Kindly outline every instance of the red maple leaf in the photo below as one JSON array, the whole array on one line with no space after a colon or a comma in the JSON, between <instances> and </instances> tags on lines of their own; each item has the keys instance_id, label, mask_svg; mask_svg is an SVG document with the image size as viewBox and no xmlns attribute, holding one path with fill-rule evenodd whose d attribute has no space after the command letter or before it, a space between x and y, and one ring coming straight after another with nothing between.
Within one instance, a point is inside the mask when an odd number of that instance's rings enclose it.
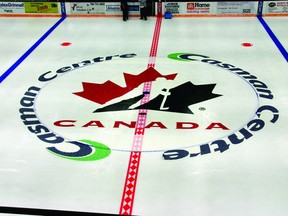
<instances>
[{"instance_id":1,"label":"red maple leaf","mask_svg":"<svg viewBox=\"0 0 288 216\"><path fill-rule=\"evenodd\" d=\"M160 74L159 72L152 67L149 68L137 75L127 74L129 73L123 73L126 85L126 87L122 87L109 80L101 84L94 83L82 82L83 90L82 92L74 92L73 94L84 98L90 100L99 104L104 104L109 101L115 98L122 96L136 88L145 82L149 82L154 81L158 78L164 78L167 80L174 80L177 74L177 73L173 74L165 75Z\"/></svg>"}]
</instances>

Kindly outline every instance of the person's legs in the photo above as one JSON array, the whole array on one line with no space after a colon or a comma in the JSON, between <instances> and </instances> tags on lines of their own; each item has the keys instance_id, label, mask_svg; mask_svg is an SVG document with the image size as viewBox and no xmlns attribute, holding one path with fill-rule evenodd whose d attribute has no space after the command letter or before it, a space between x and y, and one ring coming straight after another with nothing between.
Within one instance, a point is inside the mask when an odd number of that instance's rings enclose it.
<instances>
[{"instance_id":1,"label":"person's legs","mask_svg":"<svg viewBox=\"0 0 288 216\"><path fill-rule=\"evenodd\" d=\"M125 20L128 20L129 16L129 12L128 9L125 9Z\"/></svg>"},{"instance_id":2,"label":"person's legs","mask_svg":"<svg viewBox=\"0 0 288 216\"><path fill-rule=\"evenodd\" d=\"M122 11L123 15L123 21L127 21L128 19L128 10L127 9L123 9Z\"/></svg>"},{"instance_id":3,"label":"person's legs","mask_svg":"<svg viewBox=\"0 0 288 216\"><path fill-rule=\"evenodd\" d=\"M143 19L143 12L144 8L140 8L140 19Z\"/></svg>"},{"instance_id":4,"label":"person's legs","mask_svg":"<svg viewBox=\"0 0 288 216\"><path fill-rule=\"evenodd\" d=\"M145 6L143 9L143 16L144 20L147 20L147 8Z\"/></svg>"}]
</instances>

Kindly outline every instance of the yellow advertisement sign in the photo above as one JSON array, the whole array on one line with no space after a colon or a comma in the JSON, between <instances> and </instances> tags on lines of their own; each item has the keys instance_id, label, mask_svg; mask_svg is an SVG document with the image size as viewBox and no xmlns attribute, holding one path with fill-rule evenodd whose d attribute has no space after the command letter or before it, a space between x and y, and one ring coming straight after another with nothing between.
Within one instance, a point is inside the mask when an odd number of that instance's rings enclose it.
<instances>
[{"instance_id":1,"label":"yellow advertisement sign","mask_svg":"<svg viewBox=\"0 0 288 216\"><path fill-rule=\"evenodd\" d=\"M25 13L58 13L58 4L54 2L26 2L24 3Z\"/></svg>"}]
</instances>

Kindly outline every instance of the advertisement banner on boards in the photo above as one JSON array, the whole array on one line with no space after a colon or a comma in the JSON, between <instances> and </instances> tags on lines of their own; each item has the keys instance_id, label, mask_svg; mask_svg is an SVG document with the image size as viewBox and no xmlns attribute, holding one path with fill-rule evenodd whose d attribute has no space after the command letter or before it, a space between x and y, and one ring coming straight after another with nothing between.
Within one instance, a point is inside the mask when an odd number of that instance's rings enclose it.
<instances>
[{"instance_id":1,"label":"advertisement banner on boards","mask_svg":"<svg viewBox=\"0 0 288 216\"><path fill-rule=\"evenodd\" d=\"M119 2L98 2L96 3L70 3L71 14L76 14L74 15L81 14L87 14L87 15L91 14L95 14L102 15L100 14L107 15L118 15L122 14L122 13ZM131 2L128 3L129 7L129 13L131 14L135 14L139 13L139 3Z\"/></svg>"},{"instance_id":2,"label":"advertisement banner on boards","mask_svg":"<svg viewBox=\"0 0 288 216\"><path fill-rule=\"evenodd\" d=\"M118 2L106 2L106 10L105 12L107 15L112 14L122 14L121 8L120 7L120 3ZM129 10L129 14L139 14L140 12L139 2L128 2Z\"/></svg>"},{"instance_id":3,"label":"advertisement banner on boards","mask_svg":"<svg viewBox=\"0 0 288 216\"><path fill-rule=\"evenodd\" d=\"M52 14L58 13L58 3L42 2L26 2L24 3L25 13L49 13L47 14L54 13Z\"/></svg>"},{"instance_id":4,"label":"advertisement banner on boards","mask_svg":"<svg viewBox=\"0 0 288 216\"><path fill-rule=\"evenodd\" d=\"M270 2L265 2L265 6L266 10L265 9L264 13L269 14L288 14L288 1L268 1Z\"/></svg>"},{"instance_id":5,"label":"advertisement banner on boards","mask_svg":"<svg viewBox=\"0 0 288 216\"><path fill-rule=\"evenodd\" d=\"M164 9L165 7L165 12L169 12L173 14L179 14L180 12L180 4L182 3L174 2L167 2L166 4L165 2L165 6Z\"/></svg>"},{"instance_id":6,"label":"advertisement banner on boards","mask_svg":"<svg viewBox=\"0 0 288 216\"><path fill-rule=\"evenodd\" d=\"M254 14L256 13L256 9L255 2L247 2L242 1L244 2L218 2L217 5L217 14Z\"/></svg>"},{"instance_id":7,"label":"advertisement banner on boards","mask_svg":"<svg viewBox=\"0 0 288 216\"><path fill-rule=\"evenodd\" d=\"M71 14L105 14L105 3L103 2L100 2L96 3L72 3L70 4L71 10Z\"/></svg>"},{"instance_id":8,"label":"advertisement banner on boards","mask_svg":"<svg viewBox=\"0 0 288 216\"><path fill-rule=\"evenodd\" d=\"M191 14L210 14L211 12L211 6L212 8L211 2L189 2L187 3L186 4L186 13Z\"/></svg>"},{"instance_id":9,"label":"advertisement banner on boards","mask_svg":"<svg viewBox=\"0 0 288 216\"><path fill-rule=\"evenodd\" d=\"M24 12L24 3L18 2L1 2L0 5L0 14L23 14Z\"/></svg>"},{"instance_id":10,"label":"advertisement banner on boards","mask_svg":"<svg viewBox=\"0 0 288 216\"><path fill-rule=\"evenodd\" d=\"M120 3L116 2L112 2L110 3L106 3L106 7L105 12L107 14L121 14L122 12L120 7Z\"/></svg>"}]
</instances>

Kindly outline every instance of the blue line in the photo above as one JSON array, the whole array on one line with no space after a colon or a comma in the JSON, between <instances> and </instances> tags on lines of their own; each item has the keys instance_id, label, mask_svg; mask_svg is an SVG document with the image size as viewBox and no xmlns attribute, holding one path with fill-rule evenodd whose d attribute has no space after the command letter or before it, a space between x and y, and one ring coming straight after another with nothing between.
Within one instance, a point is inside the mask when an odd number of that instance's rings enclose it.
<instances>
[{"instance_id":1,"label":"blue line","mask_svg":"<svg viewBox=\"0 0 288 216\"><path fill-rule=\"evenodd\" d=\"M58 26L66 17L67 16L64 16L53 25L38 41L28 50L10 67L7 71L0 76L0 83L1 83L17 68L32 52L48 37Z\"/></svg>"},{"instance_id":2,"label":"blue line","mask_svg":"<svg viewBox=\"0 0 288 216\"><path fill-rule=\"evenodd\" d=\"M288 54L287 52L283 46L277 38L273 32L268 25L261 16L257 16L258 19L264 28L279 50L282 54L283 56L286 60L288 63Z\"/></svg>"},{"instance_id":3,"label":"blue line","mask_svg":"<svg viewBox=\"0 0 288 216\"><path fill-rule=\"evenodd\" d=\"M62 18L66 18L66 13L65 2L60 2L61 10Z\"/></svg>"},{"instance_id":4,"label":"blue line","mask_svg":"<svg viewBox=\"0 0 288 216\"><path fill-rule=\"evenodd\" d=\"M259 1L258 2L258 7L257 14L258 16L262 16L263 6L264 2L265 1L261 0Z\"/></svg>"}]
</instances>

